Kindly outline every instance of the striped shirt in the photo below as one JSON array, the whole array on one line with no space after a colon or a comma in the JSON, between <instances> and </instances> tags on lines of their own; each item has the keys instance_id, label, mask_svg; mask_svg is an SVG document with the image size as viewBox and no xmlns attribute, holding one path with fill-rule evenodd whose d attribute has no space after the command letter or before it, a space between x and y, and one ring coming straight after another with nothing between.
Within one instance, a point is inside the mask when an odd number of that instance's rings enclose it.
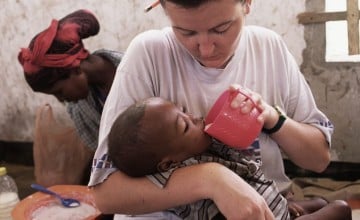
<instances>
[{"instance_id":1,"label":"striped shirt","mask_svg":"<svg viewBox=\"0 0 360 220\"><path fill-rule=\"evenodd\" d=\"M286 199L281 195L274 181L266 179L263 173L259 167L261 163L259 152L257 148L257 140L248 148L244 150L238 150L227 146L213 139L213 144L206 153L189 159L183 162L179 167L208 162L216 162L222 164L232 170L241 177L261 195L262 195L277 220L286 220L290 218ZM174 213L183 219L200 220L205 220L212 219L220 212L212 200L201 200L194 203L174 208L167 210ZM164 187L175 168L167 172L159 173L153 175L149 175L148 178L159 187Z\"/></svg>"}]
</instances>

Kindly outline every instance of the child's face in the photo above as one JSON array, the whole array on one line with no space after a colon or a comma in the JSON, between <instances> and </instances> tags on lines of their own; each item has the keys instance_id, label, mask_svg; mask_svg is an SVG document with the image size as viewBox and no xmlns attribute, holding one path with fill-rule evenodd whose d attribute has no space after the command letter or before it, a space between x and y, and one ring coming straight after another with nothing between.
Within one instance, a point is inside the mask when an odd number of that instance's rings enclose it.
<instances>
[{"instance_id":1,"label":"child's face","mask_svg":"<svg viewBox=\"0 0 360 220\"><path fill-rule=\"evenodd\" d=\"M186 114L183 112L171 102L158 98L151 98L147 103L144 119L144 125L148 128L150 136L147 136L156 138L151 143L159 143L159 146L166 149L158 149L164 155L170 156L172 161L182 161L200 153L204 152L211 142L211 138L206 134L204 132L204 121L200 118L194 118L190 115Z\"/></svg>"}]
</instances>

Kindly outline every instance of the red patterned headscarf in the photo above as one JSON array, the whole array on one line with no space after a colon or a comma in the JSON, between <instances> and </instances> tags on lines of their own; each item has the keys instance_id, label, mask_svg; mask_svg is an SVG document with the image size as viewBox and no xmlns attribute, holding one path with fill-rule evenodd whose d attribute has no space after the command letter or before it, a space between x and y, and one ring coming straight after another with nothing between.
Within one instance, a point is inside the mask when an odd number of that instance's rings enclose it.
<instances>
[{"instance_id":1,"label":"red patterned headscarf","mask_svg":"<svg viewBox=\"0 0 360 220\"><path fill-rule=\"evenodd\" d=\"M84 10L79 10L70 14L58 21L53 19L49 27L35 36L32 40L28 48L22 48L18 55L18 59L24 70L26 80L34 90L39 90L33 87L46 87L50 85L43 85L49 82L48 77L53 79L49 81L56 81L56 73L63 73L65 69L72 69L80 66L80 62L88 57L90 53L83 47L82 39L95 35L99 32L99 24L97 19L90 11ZM55 74L55 76L45 76L48 74Z\"/></svg>"}]
</instances>

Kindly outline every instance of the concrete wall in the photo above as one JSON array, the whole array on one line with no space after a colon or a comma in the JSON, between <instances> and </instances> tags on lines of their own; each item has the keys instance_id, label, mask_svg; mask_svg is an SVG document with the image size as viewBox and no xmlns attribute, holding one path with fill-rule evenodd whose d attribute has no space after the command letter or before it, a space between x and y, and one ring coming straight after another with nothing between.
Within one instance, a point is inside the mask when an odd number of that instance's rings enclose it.
<instances>
[{"instance_id":1,"label":"concrete wall","mask_svg":"<svg viewBox=\"0 0 360 220\"><path fill-rule=\"evenodd\" d=\"M360 103L360 63L325 63L325 45L326 41L325 34L325 23L320 24L313 24L305 25L305 32L306 47L303 53L304 61L301 66L302 71L307 79L312 89L319 107L325 112L335 125L335 132L333 136L333 141L332 145L335 150L333 152L333 160L360 162L360 119L359 115ZM324 4L322 0L306 0L306 11L324 11Z\"/></svg>"},{"instance_id":2,"label":"concrete wall","mask_svg":"<svg viewBox=\"0 0 360 220\"><path fill-rule=\"evenodd\" d=\"M33 135L34 120L36 109L45 103L50 103L58 114L60 119L67 121L68 117L63 106L54 97L38 93L34 93L26 83L24 79L22 70L20 65L17 61L17 55L21 47L27 47L32 37L37 33L48 27L52 18L58 19L75 10L84 8L93 11L98 18L101 25L100 33L96 36L85 40L84 42L87 48L91 51L101 48L106 48L124 51L130 41L137 33L150 28L158 28L166 25L167 21L162 13L161 8L157 8L151 13L145 14L142 9L150 2L142 0L109 0L105 1L91 0L72 1L54 0L49 1L47 0L0 0L0 40L0 64L2 68L0 84L0 140L11 141L32 141Z\"/></svg>"},{"instance_id":3,"label":"concrete wall","mask_svg":"<svg viewBox=\"0 0 360 220\"><path fill-rule=\"evenodd\" d=\"M143 8L152 1L148 0L109 0L105 1L91 0L71 1L49 0L0 0L2 6L0 10L0 48L0 64L2 68L0 84L0 140L13 141L32 141L35 112L38 106L48 102L53 106L61 119L68 120L64 107L53 97L46 95L32 92L25 82L20 66L17 61L18 48L27 46L30 40L34 35L48 26L52 18L60 18L66 14L80 8L85 8L93 11L97 16L101 25L101 30L98 35L84 41L85 45L90 51L100 48L106 48L124 51L132 38L138 33L151 28L158 28L167 25L168 21L161 8L156 8L147 14L143 13ZM285 40L299 65L306 61L307 57L303 58L303 51L306 46L304 35L304 26L297 24L296 15L305 11L305 1L278 0L268 1L255 0L246 22L250 24L255 24L271 28L280 34ZM329 94L325 94L323 89L330 82L335 85L343 83L338 83L341 75L332 77L330 73L323 74L319 80L311 71L306 71L306 76L309 80L321 109L324 109L337 126L344 123L344 117L350 118L336 113L338 109L329 103ZM355 149L359 140L354 140L351 130L345 130L346 136L336 135L334 142L334 159L339 160L360 160L356 158L351 158L350 153L342 152L338 154L338 148L342 148L346 145L347 152ZM358 95L358 91L342 101L343 105L353 103L354 95ZM354 86L354 80L349 78L350 87ZM335 99L340 96L340 90L331 100ZM352 115L350 110L346 110L348 115ZM353 119L352 123L359 125ZM356 72L351 74L355 76Z\"/></svg>"}]
</instances>

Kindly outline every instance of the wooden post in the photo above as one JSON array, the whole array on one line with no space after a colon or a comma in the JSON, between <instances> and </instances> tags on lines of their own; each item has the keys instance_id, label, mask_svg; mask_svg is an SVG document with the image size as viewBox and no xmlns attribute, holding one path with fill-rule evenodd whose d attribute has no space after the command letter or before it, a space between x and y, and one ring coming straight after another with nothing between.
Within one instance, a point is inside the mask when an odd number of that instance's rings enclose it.
<instances>
[{"instance_id":1,"label":"wooden post","mask_svg":"<svg viewBox=\"0 0 360 220\"><path fill-rule=\"evenodd\" d=\"M349 55L359 54L359 17L358 0L347 0L347 16L348 36L348 41L349 41L348 45L349 51Z\"/></svg>"},{"instance_id":2,"label":"wooden post","mask_svg":"<svg viewBox=\"0 0 360 220\"><path fill-rule=\"evenodd\" d=\"M306 12L302 13L297 16L299 23L304 24L319 23L323 23L329 21L338 21L343 20L347 21L348 33L348 45L349 55L360 54L360 48L359 44L360 44L359 24L360 14L358 6L358 0L347 0L347 12Z\"/></svg>"}]
</instances>

